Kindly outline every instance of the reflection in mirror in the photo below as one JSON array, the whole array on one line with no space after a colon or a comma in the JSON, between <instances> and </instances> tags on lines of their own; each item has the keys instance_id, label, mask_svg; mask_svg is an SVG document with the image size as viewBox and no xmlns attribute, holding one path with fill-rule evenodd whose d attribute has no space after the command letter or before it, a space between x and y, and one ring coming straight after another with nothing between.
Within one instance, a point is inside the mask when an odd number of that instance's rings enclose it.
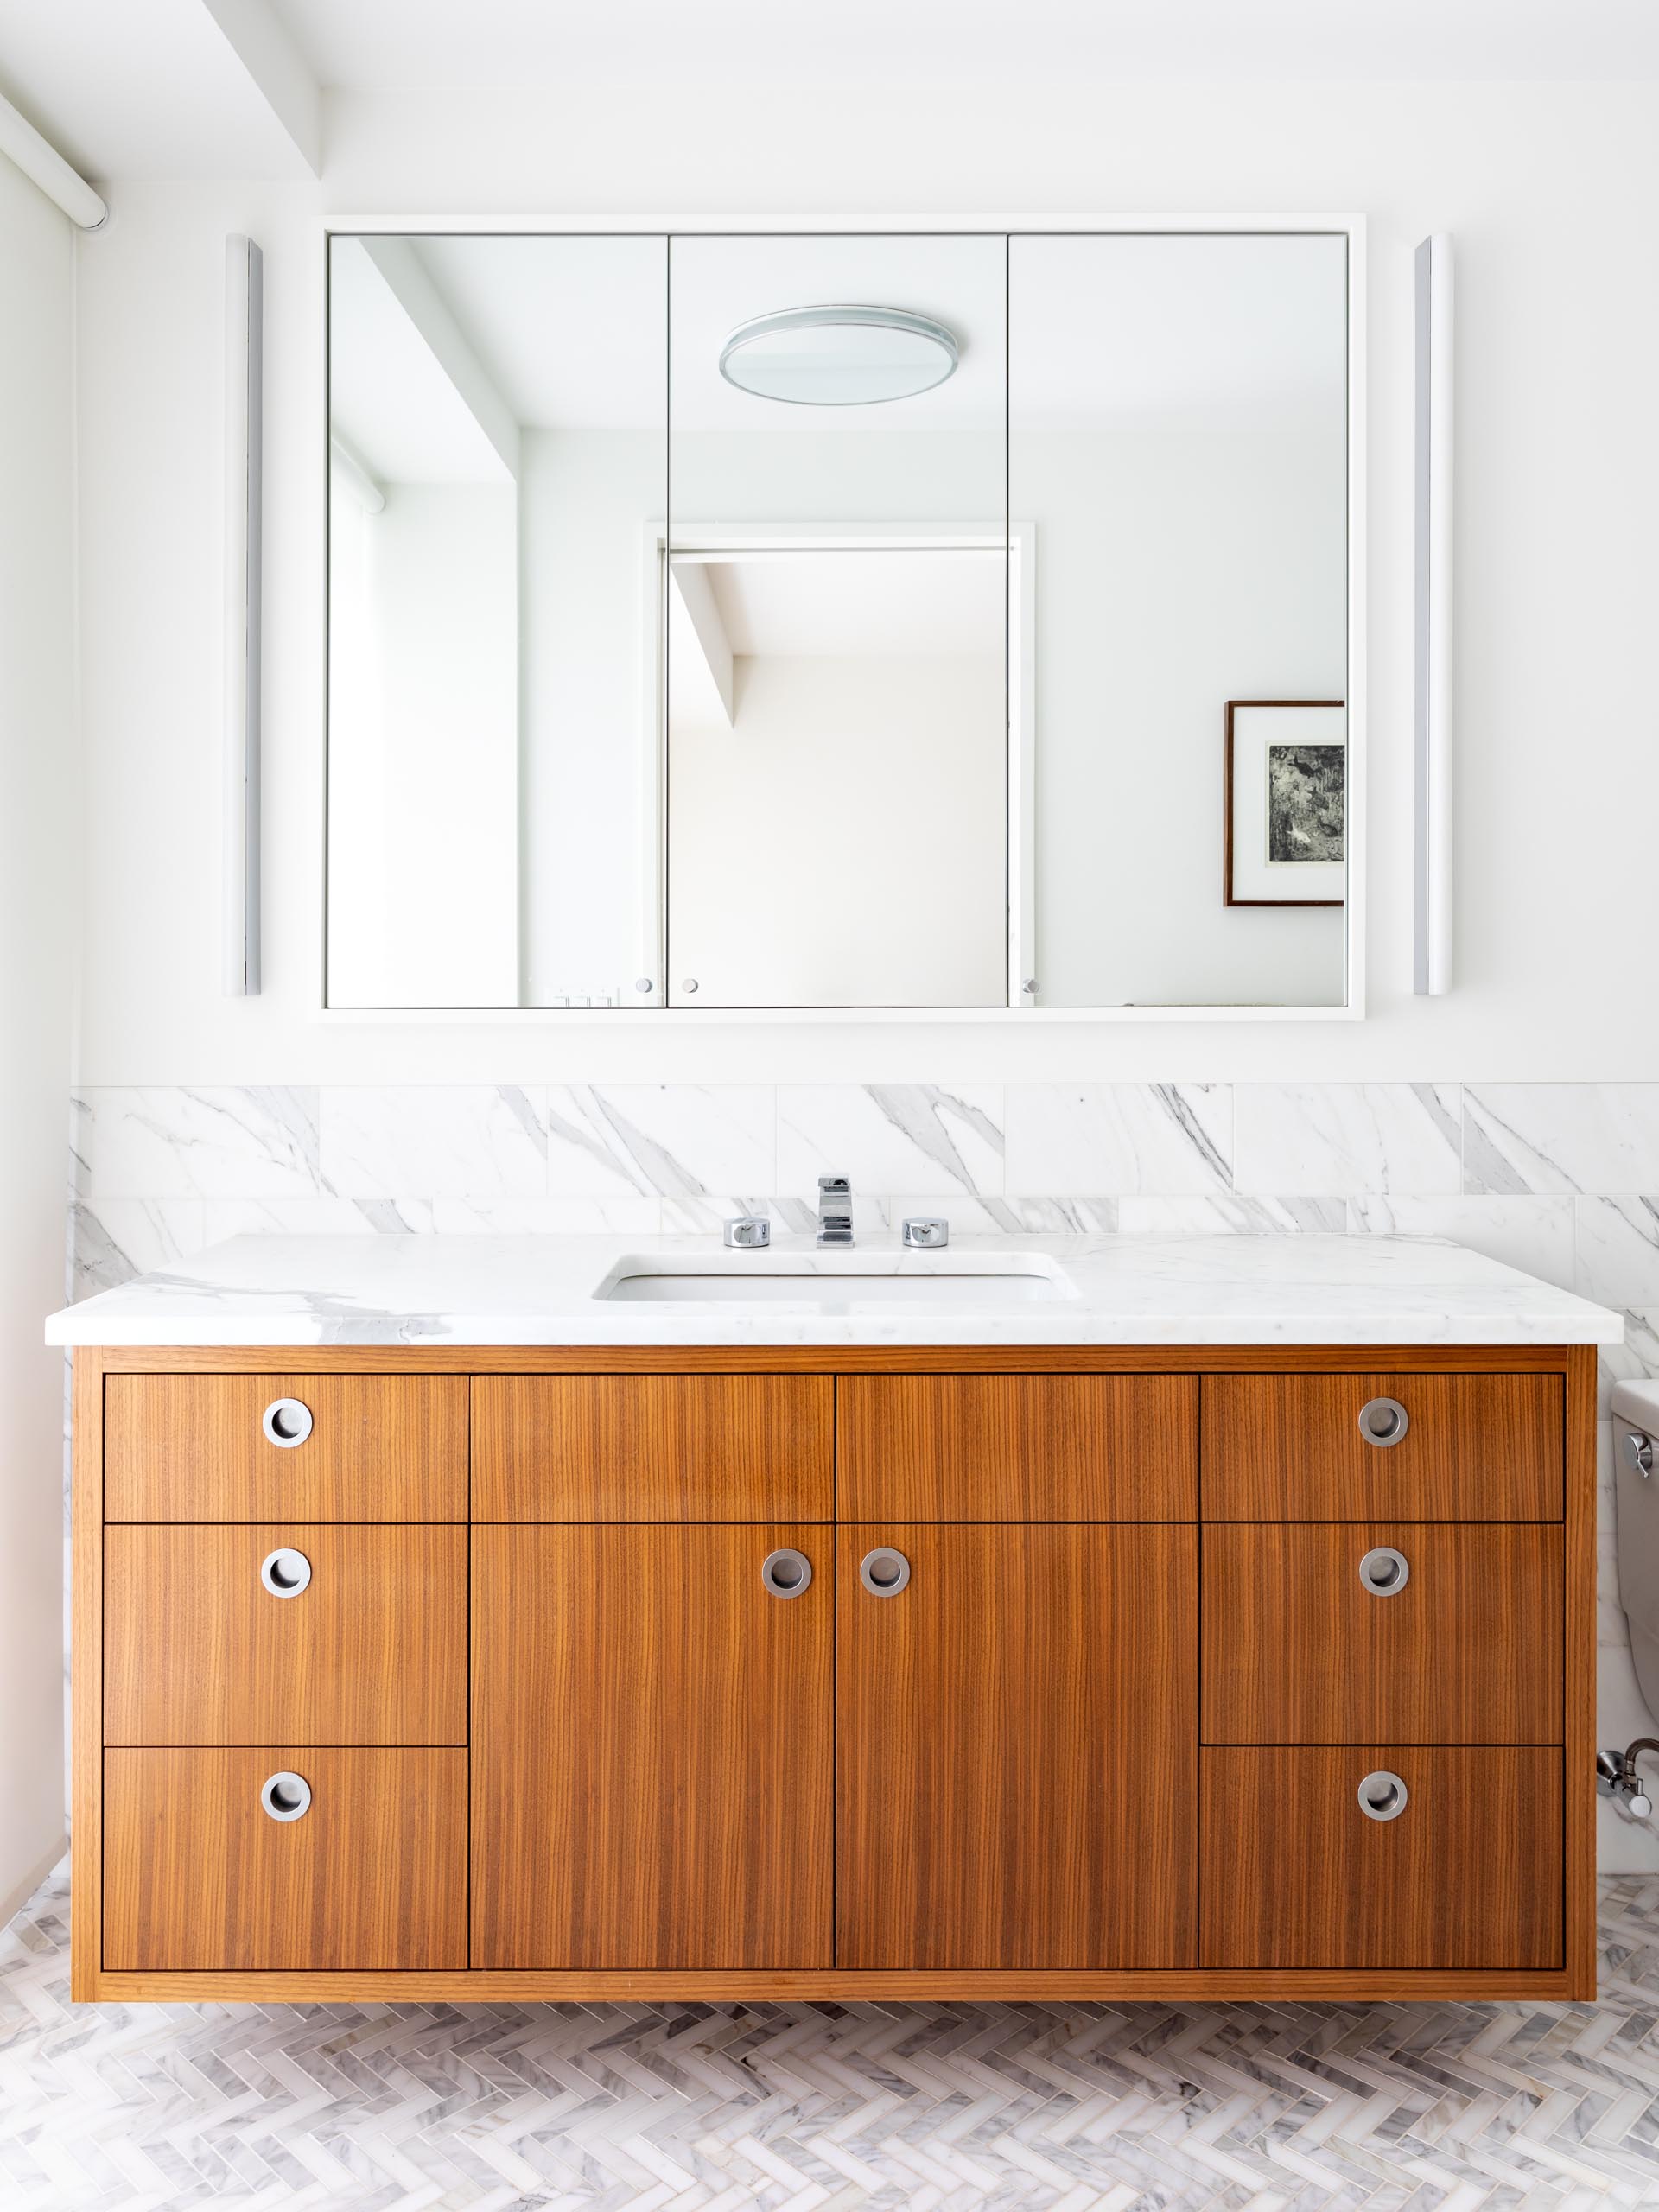
<instances>
[{"instance_id":1,"label":"reflection in mirror","mask_svg":"<svg viewBox=\"0 0 1659 2212\"><path fill-rule=\"evenodd\" d=\"M328 1002L334 1007L495 1007L660 1003L658 943L655 556L665 483L665 241L660 238L336 237L330 251L330 437Z\"/></svg>"},{"instance_id":2,"label":"reflection in mirror","mask_svg":"<svg viewBox=\"0 0 1659 2212\"><path fill-rule=\"evenodd\" d=\"M995 1004L1006 999L1005 836L1006 760L1002 651L1005 563L1002 547L899 550L879 547L675 555L670 618L671 993L722 1006Z\"/></svg>"},{"instance_id":3,"label":"reflection in mirror","mask_svg":"<svg viewBox=\"0 0 1659 2212\"><path fill-rule=\"evenodd\" d=\"M1033 912L1027 912L1042 1006L1188 1005L1332 1006L1344 1001L1347 634L1347 242L1342 235L1052 235L1010 239L1010 495L1013 512L1033 524L1041 555Z\"/></svg>"},{"instance_id":4,"label":"reflection in mirror","mask_svg":"<svg viewBox=\"0 0 1659 2212\"><path fill-rule=\"evenodd\" d=\"M1007 1002L1005 243L1001 237L676 237L671 247L668 1003L696 1007L999 1006Z\"/></svg>"}]
</instances>

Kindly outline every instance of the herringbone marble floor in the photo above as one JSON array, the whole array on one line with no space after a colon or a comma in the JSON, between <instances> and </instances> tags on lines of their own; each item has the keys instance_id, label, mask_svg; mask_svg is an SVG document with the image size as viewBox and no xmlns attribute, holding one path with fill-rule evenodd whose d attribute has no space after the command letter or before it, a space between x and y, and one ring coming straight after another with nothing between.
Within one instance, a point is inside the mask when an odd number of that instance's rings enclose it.
<instances>
[{"instance_id":1,"label":"herringbone marble floor","mask_svg":"<svg viewBox=\"0 0 1659 2212\"><path fill-rule=\"evenodd\" d=\"M1041 2212L1312 2212L1312 2208L1525 2212L1659 2204L1659 1880L1629 1876L1603 1885L1603 1993L1597 2005L1006 2005L227 2006L73 2009L67 2001L67 1881L56 1875L0 1938L0 2206L9 2212L150 2212L199 2204L226 2212L348 2207L354 2212L506 2212L506 2208L651 2208L652 2212L842 2212L842 2208L1041 2208Z\"/></svg>"}]
</instances>

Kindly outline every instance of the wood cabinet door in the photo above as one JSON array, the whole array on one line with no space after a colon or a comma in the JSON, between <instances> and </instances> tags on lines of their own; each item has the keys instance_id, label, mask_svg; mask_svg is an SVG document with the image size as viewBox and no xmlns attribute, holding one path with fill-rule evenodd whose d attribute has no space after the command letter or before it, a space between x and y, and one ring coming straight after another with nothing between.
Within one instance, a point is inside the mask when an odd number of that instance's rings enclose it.
<instances>
[{"instance_id":1,"label":"wood cabinet door","mask_svg":"<svg viewBox=\"0 0 1659 2212\"><path fill-rule=\"evenodd\" d=\"M1187 1525L957 1525L876 1522L837 1532L837 1965L849 1969L1186 1967L1196 1966L1197 1534ZM908 1580L893 1589L893 1554L908 1567Z\"/></svg>"},{"instance_id":2,"label":"wood cabinet door","mask_svg":"<svg viewBox=\"0 0 1659 2212\"><path fill-rule=\"evenodd\" d=\"M1203 1531L1203 1738L1210 1744L1554 1744L1562 1741L1564 1662L1563 1531L1559 1524L1344 1523L1214 1524Z\"/></svg>"},{"instance_id":3,"label":"wood cabinet door","mask_svg":"<svg viewBox=\"0 0 1659 2212\"><path fill-rule=\"evenodd\" d=\"M805 1525L481 1526L474 1532L473 1675L473 1965L504 1968L809 1968L831 1966L834 1562L831 1530ZM797 1595L775 1595L762 1579L768 1555L787 1548L805 1554L813 1576Z\"/></svg>"}]
</instances>

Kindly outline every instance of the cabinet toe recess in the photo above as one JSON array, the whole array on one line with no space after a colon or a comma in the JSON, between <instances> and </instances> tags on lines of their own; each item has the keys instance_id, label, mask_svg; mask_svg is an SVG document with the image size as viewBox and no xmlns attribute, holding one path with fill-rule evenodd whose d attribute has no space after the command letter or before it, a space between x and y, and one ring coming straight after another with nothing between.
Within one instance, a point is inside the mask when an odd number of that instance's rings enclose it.
<instances>
[{"instance_id":1,"label":"cabinet toe recess","mask_svg":"<svg viewBox=\"0 0 1659 2212\"><path fill-rule=\"evenodd\" d=\"M1567 1999L1593 1994L1593 1567L1594 1350L985 1350L77 1351L74 1993L80 1999L1268 1995Z\"/></svg>"}]
</instances>

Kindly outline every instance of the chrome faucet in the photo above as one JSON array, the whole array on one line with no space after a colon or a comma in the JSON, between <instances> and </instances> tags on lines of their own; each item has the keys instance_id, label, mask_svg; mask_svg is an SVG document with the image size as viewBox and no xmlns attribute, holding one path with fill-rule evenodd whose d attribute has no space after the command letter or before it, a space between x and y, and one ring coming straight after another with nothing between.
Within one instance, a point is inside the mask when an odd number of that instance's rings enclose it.
<instances>
[{"instance_id":1,"label":"chrome faucet","mask_svg":"<svg viewBox=\"0 0 1659 2212\"><path fill-rule=\"evenodd\" d=\"M842 1176L820 1176L818 1179L818 1226L817 1240L818 1245L853 1245L854 1240L851 1186L849 1178Z\"/></svg>"}]
</instances>

